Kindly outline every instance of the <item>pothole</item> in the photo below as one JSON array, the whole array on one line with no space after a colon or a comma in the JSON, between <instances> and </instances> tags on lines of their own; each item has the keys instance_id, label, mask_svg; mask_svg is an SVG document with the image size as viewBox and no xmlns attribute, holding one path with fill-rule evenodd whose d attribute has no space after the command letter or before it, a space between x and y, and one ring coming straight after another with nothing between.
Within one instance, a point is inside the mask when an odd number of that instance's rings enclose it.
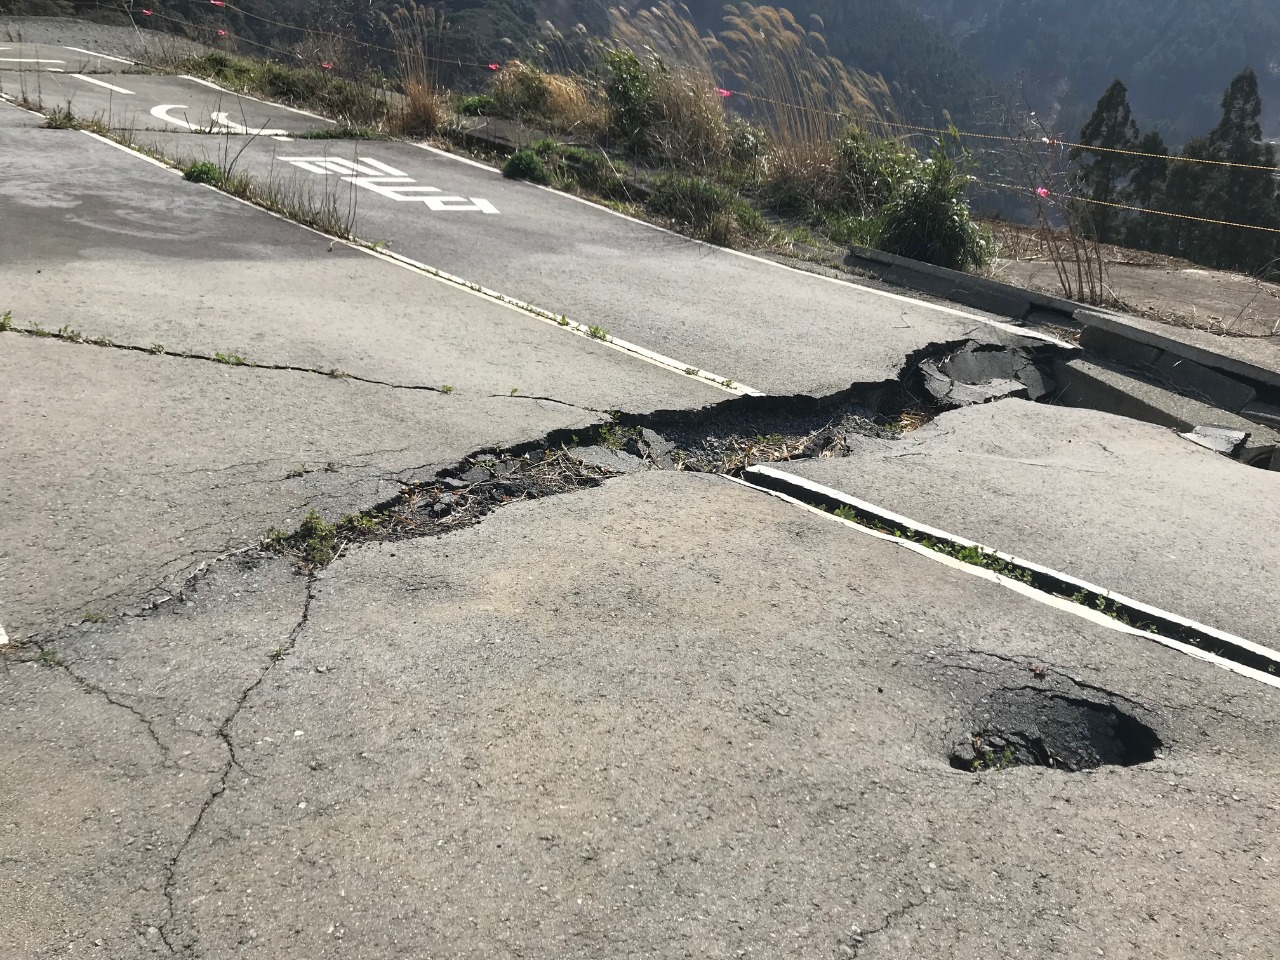
<instances>
[{"instance_id":1,"label":"pothole","mask_svg":"<svg viewBox=\"0 0 1280 960\"><path fill-rule=\"evenodd\" d=\"M991 771L1020 766L1038 766L1074 772L1110 765L1132 767L1158 758L1163 745L1157 733L1144 722L1112 705L1033 689L1002 690L985 699L972 733L954 746L950 755L951 767L969 772Z\"/></svg>"}]
</instances>

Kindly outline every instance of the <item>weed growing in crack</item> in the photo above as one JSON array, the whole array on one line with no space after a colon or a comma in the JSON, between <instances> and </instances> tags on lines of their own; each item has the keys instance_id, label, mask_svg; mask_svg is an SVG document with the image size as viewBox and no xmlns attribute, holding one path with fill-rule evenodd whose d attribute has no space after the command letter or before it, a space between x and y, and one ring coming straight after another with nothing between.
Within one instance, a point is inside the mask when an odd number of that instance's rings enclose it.
<instances>
[{"instance_id":1,"label":"weed growing in crack","mask_svg":"<svg viewBox=\"0 0 1280 960\"><path fill-rule=\"evenodd\" d=\"M448 395L453 393L455 389L452 385L442 385L440 388L440 392L444 394Z\"/></svg>"},{"instance_id":2,"label":"weed growing in crack","mask_svg":"<svg viewBox=\"0 0 1280 960\"><path fill-rule=\"evenodd\" d=\"M556 322L562 327L566 327L570 325L570 322L565 315L561 314Z\"/></svg>"},{"instance_id":3,"label":"weed growing in crack","mask_svg":"<svg viewBox=\"0 0 1280 960\"><path fill-rule=\"evenodd\" d=\"M597 325L592 325L588 327L587 333L590 337L602 341L608 341L610 336L607 330Z\"/></svg>"},{"instance_id":4,"label":"weed growing in crack","mask_svg":"<svg viewBox=\"0 0 1280 960\"><path fill-rule=\"evenodd\" d=\"M150 347L149 352L156 355L162 355L165 351L164 344L156 343Z\"/></svg>"},{"instance_id":5,"label":"weed growing in crack","mask_svg":"<svg viewBox=\"0 0 1280 960\"><path fill-rule=\"evenodd\" d=\"M0 332L8 332L13 330L12 313L9 311L5 311L0 317Z\"/></svg>"},{"instance_id":6,"label":"weed growing in crack","mask_svg":"<svg viewBox=\"0 0 1280 960\"><path fill-rule=\"evenodd\" d=\"M83 623L104 623L105 617L101 613L94 611L84 613L82 620Z\"/></svg>"},{"instance_id":7,"label":"weed growing in crack","mask_svg":"<svg viewBox=\"0 0 1280 960\"><path fill-rule=\"evenodd\" d=\"M216 352L213 360L219 363L235 366L247 365L247 361L243 356L233 353L228 353Z\"/></svg>"},{"instance_id":8,"label":"weed growing in crack","mask_svg":"<svg viewBox=\"0 0 1280 960\"><path fill-rule=\"evenodd\" d=\"M65 662L61 656L55 651L47 647L41 648L39 656L41 662L50 667L61 667L65 666Z\"/></svg>"}]
</instances>

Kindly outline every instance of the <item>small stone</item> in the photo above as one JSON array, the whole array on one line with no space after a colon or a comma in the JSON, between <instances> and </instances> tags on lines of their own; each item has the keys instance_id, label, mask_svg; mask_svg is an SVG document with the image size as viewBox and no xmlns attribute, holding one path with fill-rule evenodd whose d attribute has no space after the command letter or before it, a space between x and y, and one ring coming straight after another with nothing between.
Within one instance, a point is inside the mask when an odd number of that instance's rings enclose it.
<instances>
[{"instance_id":1,"label":"small stone","mask_svg":"<svg viewBox=\"0 0 1280 960\"><path fill-rule=\"evenodd\" d=\"M669 455L676 449L676 445L649 428L641 428L639 439L649 457L655 459Z\"/></svg>"},{"instance_id":2,"label":"small stone","mask_svg":"<svg viewBox=\"0 0 1280 960\"><path fill-rule=\"evenodd\" d=\"M488 469L479 466L475 466L460 476L459 479L468 484L473 484L487 481L492 479L493 474Z\"/></svg>"}]
</instances>

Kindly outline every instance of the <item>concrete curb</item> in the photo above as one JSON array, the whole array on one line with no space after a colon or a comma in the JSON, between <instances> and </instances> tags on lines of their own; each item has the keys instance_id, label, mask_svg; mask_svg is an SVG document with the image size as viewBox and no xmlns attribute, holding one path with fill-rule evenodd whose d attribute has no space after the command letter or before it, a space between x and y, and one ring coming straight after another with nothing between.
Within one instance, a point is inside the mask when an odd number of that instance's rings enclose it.
<instances>
[{"instance_id":1,"label":"concrete curb","mask_svg":"<svg viewBox=\"0 0 1280 960\"><path fill-rule=\"evenodd\" d=\"M1159 350L1173 355L1234 376L1251 380L1280 389L1280 373L1176 339L1134 324L1124 315L1106 312L1097 308L1078 306L1073 315L1075 320L1083 327L1092 327Z\"/></svg>"},{"instance_id":2,"label":"concrete curb","mask_svg":"<svg viewBox=\"0 0 1280 960\"><path fill-rule=\"evenodd\" d=\"M974 308L1020 320L1036 309L1062 314L1061 321L1069 325L1076 312L1086 305L995 280L945 268L865 247L852 246L850 256L851 265L862 267L889 281Z\"/></svg>"}]
</instances>

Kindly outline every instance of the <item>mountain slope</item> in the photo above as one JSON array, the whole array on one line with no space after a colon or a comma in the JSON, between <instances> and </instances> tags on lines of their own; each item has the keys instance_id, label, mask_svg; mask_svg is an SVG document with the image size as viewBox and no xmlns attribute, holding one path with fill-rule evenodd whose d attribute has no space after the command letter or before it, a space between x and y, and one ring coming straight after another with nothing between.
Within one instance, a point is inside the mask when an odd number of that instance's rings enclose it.
<instances>
[{"instance_id":1,"label":"mountain slope","mask_svg":"<svg viewBox=\"0 0 1280 960\"><path fill-rule=\"evenodd\" d=\"M1209 129L1217 120L1222 94L1230 80L1243 68L1251 65L1259 75L1264 103L1264 129L1269 136L1280 136L1280 20L1273 0L915 0L918 8L998 81L1021 80L1032 108L1058 116L1065 130L1077 129L1111 81L1119 76L1128 86L1136 117L1144 128L1157 127L1172 143L1181 143Z\"/></svg>"}]
</instances>

